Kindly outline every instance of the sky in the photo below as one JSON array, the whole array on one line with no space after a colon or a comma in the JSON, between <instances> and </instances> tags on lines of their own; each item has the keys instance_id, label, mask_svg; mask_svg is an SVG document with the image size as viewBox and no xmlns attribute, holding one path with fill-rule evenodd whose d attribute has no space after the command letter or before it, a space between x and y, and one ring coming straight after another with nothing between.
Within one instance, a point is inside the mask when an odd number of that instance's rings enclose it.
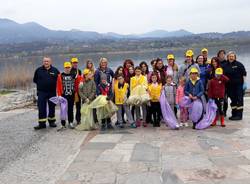
<instances>
[{"instance_id":1,"label":"sky","mask_svg":"<svg viewBox=\"0 0 250 184\"><path fill-rule=\"evenodd\" d=\"M160 29L170 31L184 29L194 33L215 32L222 32L222 33L241 30L250 31L250 0L209 0L205 1L199 0L115 0L7 0L0 0L0 18L7 18L15 21L19 23L36 22L50 29L61 30L65 30L78 29L84 31L96 31L101 33L112 32L123 34L138 34Z\"/></svg>"}]
</instances>

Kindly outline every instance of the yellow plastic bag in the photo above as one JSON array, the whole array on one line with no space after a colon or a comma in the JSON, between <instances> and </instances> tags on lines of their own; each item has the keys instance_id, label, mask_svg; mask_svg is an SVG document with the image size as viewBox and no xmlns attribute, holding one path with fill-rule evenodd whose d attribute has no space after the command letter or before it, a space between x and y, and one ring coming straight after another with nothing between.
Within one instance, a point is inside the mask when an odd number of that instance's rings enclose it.
<instances>
[{"instance_id":1,"label":"yellow plastic bag","mask_svg":"<svg viewBox=\"0 0 250 184\"><path fill-rule=\"evenodd\" d=\"M126 100L126 104L133 105L137 105L135 106L140 105L146 103L150 100L150 97L144 86L140 85L136 87L131 91L131 94L127 101Z\"/></svg>"},{"instance_id":2,"label":"yellow plastic bag","mask_svg":"<svg viewBox=\"0 0 250 184\"><path fill-rule=\"evenodd\" d=\"M96 126L94 120L93 113L93 109L89 107L91 106L87 104L83 104L81 108L81 124L76 127L76 129L82 131L87 130L91 130L96 129Z\"/></svg>"},{"instance_id":3,"label":"yellow plastic bag","mask_svg":"<svg viewBox=\"0 0 250 184\"><path fill-rule=\"evenodd\" d=\"M98 108L103 107L108 104L108 102L106 98L107 98L107 97L103 95L99 95L93 102L92 101L89 107L93 109L97 109Z\"/></svg>"}]
</instances>

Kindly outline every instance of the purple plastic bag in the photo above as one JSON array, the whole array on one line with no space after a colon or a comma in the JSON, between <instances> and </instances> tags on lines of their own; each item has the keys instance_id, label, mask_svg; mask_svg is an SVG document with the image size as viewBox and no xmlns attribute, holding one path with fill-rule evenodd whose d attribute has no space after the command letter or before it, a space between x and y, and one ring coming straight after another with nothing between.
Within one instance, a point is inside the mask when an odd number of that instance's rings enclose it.
<instances>
[{"instance_id":1,"label":"purple plastic bag","mask_svg":"<svg viewBox=\"0 0 250 184\"><path fill-rule=\"evenodd\" d=\"M206 106L206 114L201 121L197 124L195 128L201 130L199 129L204 129L209 127L212 123L216 116L217 106L214 101L214 100L210 101L209 101Z\"/></svg>"},{"instance_id":2,"label":"purple plastic bag","mask_svg":"<svg viewBox=\"0 0 250 184\"><path fill-rule=\"evenodd\" d=\"M180 103L180 107L184 107L188 108L189 113L189 117L191 121L195 122L199 121L200 117L201 118L203 111L203 105L201 101L202 100L196 99L198 100L191 101L191 100L188 96L184 96Z\"/></svg>"},{"instance_id":3,"label":"purple plastic bag","mask_svg":"<svg viewBox=\"0 0 250 184\"><path fill-rule=\"evenodd\" d=\"M58 105L56 104L60 104L60 119L63 120L67 120L68 104L67 106L68 102L67 104L67 99L63 98L65 97L58 96L58 97L56 96L49 99L49 100L55 104Z\"/></svg>"},{"instance_id":4,"label":"purple plastic bag","mask_svg":"<svg viewBox=\"0 0 250 184\"><path fill-rule=\"evenodd\" d=\"M191 106L190 108L190 112L189 117L192 122L198 122L202 115L203 111L203 106L201 100L198 99L193 101Z\"/></svg>"},{"instance_id":5,"label":"purple plastic bag","mask_svg":"<svg viewBox=\"0 0 250 184\"><path fill-rule=\"evenodd\" d=\"M179 127L179 125L174 113L169 104L166 98L164 90L162 90L160 98L160 101L161 109L164 120L168 126L172 129L175 129Z\"/></svg>"}]
</instances>

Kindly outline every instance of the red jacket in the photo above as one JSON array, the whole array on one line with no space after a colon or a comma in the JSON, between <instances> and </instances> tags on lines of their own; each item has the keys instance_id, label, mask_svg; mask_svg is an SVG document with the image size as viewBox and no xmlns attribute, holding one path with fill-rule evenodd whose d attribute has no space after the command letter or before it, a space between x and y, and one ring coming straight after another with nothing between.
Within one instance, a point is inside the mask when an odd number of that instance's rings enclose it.
<instances>
[{"instance_id":1,"label":"red jacket","mask_svg":"<svg viewBox=\"0 0 250 184\"><path fill-rule=\"evenodd\" d=\"M229 78L224 75L222 75L219 79L215 77L209 82L208 87L208 97L211 98L224 98L225 94L225 88L226 84L229 80Z\"/></svg>"}]
</instances>

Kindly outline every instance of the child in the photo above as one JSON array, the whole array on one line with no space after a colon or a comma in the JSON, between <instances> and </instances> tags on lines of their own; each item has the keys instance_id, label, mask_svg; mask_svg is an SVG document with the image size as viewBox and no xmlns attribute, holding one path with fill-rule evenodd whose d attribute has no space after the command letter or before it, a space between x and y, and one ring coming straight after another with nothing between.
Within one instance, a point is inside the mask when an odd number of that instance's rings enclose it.
<instances>
[{"instance_id":1,"label":"child","mask_svg":"<svg viewBox=\"0 0 250 184\"><path fill-rule=\"evenodd\" d=\"M214 99L216 104L218 108L217 111L217 115L212 124L212 126L215 126L217 121L219 118L220 115L221 126L224 127L225 127L224 118L224 114L223 107L224 103L225 91L226 84L229 80L229 78L224 75L223 74L223 69L221 68L217 68L215 71L215 77L209 82L208 89L208 96L210 99Z\"/></svg>"},{"instance_id":2,"label":"child","mask_svg":"<svg viewBox=\"0 0 250 184\"><path fill-rule=\"evenodd\" d=\"M87 103L88 104L94 100L95 99L96 91L96 86L94 80L92 80L93 75L91 71L88 69L84 69L83 72L83 76L85 80L83 84L82 82L79 87L79 94L81 98L83 103Z\"/></svg>"},{"instance_id":3,"label":"child","mask_svg":"<svg viewBox=\"0 0 250 184\"><path fill-rule=\"evenodd\" d=\"M150 78L150 83L148 87L149 94L151 99L150 104L150 112L151 112L150 116L153 115L153 126L156 127L160 127L161 111L160 103L159 101L161 93L162 88L162 84L160 83L159 82L158 78L158 74L154 72L152 72Z\"/></svg>"},{"instance_id":4,"label":"child","mask_svg":"<svg viewBox=\"0 0 250 184\"><path fill-rule=\"evenodd\" d=\"M179 80L179 85L176 92L176 105L177 109L180 109L180 126L181 128L184 124L185 127L188 127L188 122L187 124L188 116L188 109L185 107L180 107L179 105L181 101L185 95L184 94L185 82L186 80L184 76L182 76Z\"/></svg>"},{"instance_id":5,"label":"child","mask_svg":"<svg viewBox=\"0 0 250 184\"><path fill-rule=\"evenodd\" d=\"M72 66L70 62L65 62L64 65L64 72L58 75L57 84L57 95L60 96L65 97L63 98L67 99L68 111L68 118L69 128L73 129L74 128L73 121L73 112L74 102L76 83L75 75L70 72ZM62 128L60 129L59 130L67 128L66 127L66 122L65 120L61 120L61 122Z\"/></svg>"},{"instance_id":6,"label":"child","mask_svg":"<svg viewBox=\"0 0 250 184\"><path fill-rule=\"evenodd\" d=\"M142 72L141 68L138 65L135 69L135 76L131 78L130 83L130 94L134 88L140 85L147 90L148 86L147 78L141 74ZM141 126L140 115L140 108L142 108L143 118L142 122L144 127L147 127L146 118L147 115L145 114L147 113L146 108L146 104L141 104L143 105L135 106L136 116L136 126L139 127Z\"/></svg>"},{"instance_id":7,"label":"child","mask_svg":"<svg viewBox=\"0 0 250 184\"><path fill-rule=\"evenodd\" d=\"M185 90L184 88L185 95L189 97L192 101L199 99L201 100L201 98L204 94L204 87L202 81L199 79L198 74L199 72L197 68L194 67L190 69L190 79L188 81L185 85ZM193 122L193 129L195 129L195 127L198 122ZM200 110L203 111L203 109Z\"/></svg>"},{"instance_id":8,"label":"child","mask_svg":"<svg viewBox=\"0 0 250 184\"><path fill-rule=\"evenodd\" d=\"M129 106L125 104L126 101L128 97L128 94L129 86L127 82L126 84L123 74L119 74L118 76L117 74L117 81L118 81L114 86L114 94L115 104L117 105L118 109L117 114L118 124L117 126L121 128L124 128L123 121L123 112L122 114L123 108L129 123L132 128L136 128L136 125L132 116Z\"/></svg>"},{"instance_id":9,"label":"child","mask_svg":"<svg viewBox=\"0 0 250 184\"><path fill-rule=\"evenodd\" d=\"M101 83L98 85L97 90L97 95L102 95L107 96L107 100L110 101L112 98L113 96L111 83L110 85L107 81L107 75L103 73L102 73L100 77L101 79ZM101 131L107 130L106 129L106 128L109 129L113 129L113 127L111 123L111 118L106 118L101 120Z\"/></svg>"},{"instance_id":10,"label":"child","mask_svg":"<svg viewBox=\"0 0 250 184\"><path fill-rule=\"evenodd\" d=\"M174 83L173 82L173 77L169 75L166 78L166 84L164 85L164 89L166 97L167 100L170 106L173 111L174 113L175 111L175 106L176 102L175 104L176 92L176 87Z\"/></svg>"}]
</instances>

